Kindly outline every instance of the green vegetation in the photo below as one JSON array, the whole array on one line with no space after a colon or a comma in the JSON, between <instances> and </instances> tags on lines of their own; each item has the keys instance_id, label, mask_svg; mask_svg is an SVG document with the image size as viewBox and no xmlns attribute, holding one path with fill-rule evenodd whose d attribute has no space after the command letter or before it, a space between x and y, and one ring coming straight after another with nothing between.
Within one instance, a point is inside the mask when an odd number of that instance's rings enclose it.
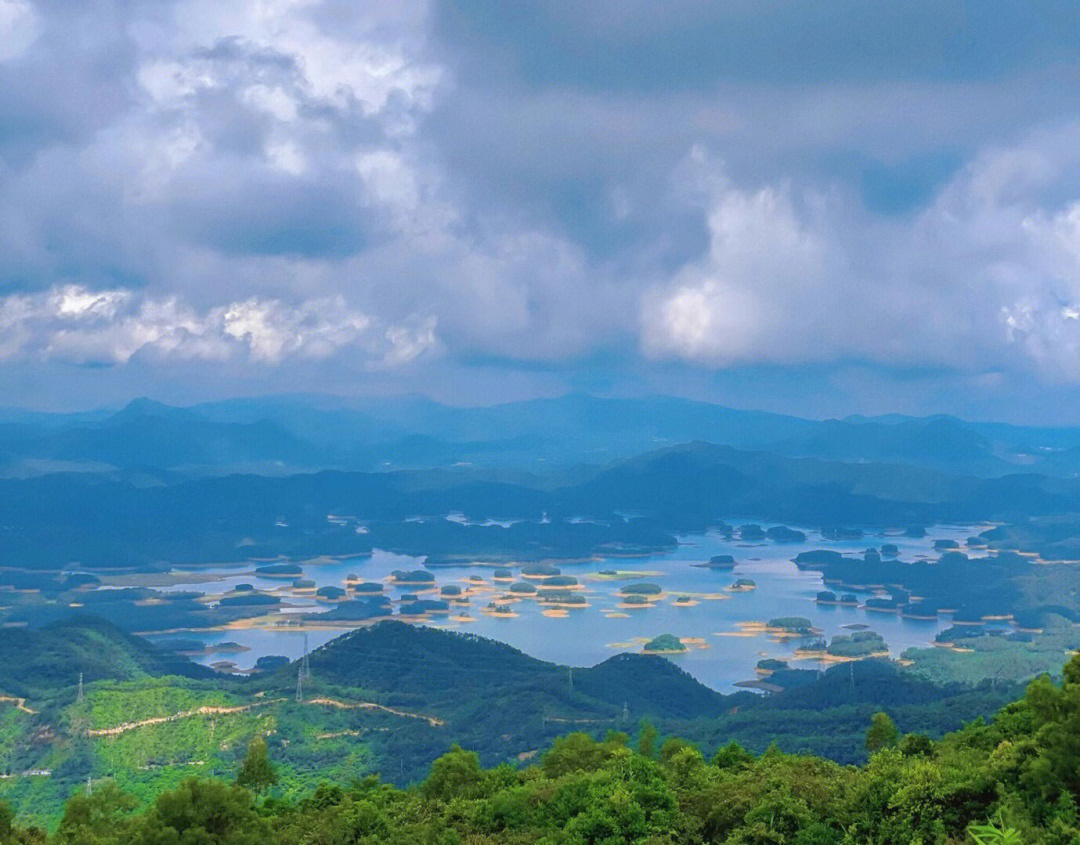
<instances>
[{"instance_id":1,"label":"green vegetation","mask_svg":"<svg viewBox=\"0 0 1080 845\"><path fill-rule=\"evenodd\" d=\"M1080 648L1080 630L1062 617L1050 617L1044 631L1037 636L1018 633L1010 634L1000 629L971 626L960 626L948 629L937 636L941 643L953 643L965 651L959 652L945 648L908 649L901 657L914 661L910 671L938 683L958 682L973 684L989 679L995 681L1018 681L1054 671L1070 653Z\"/></svg>"},{"instance_id":2,"label":"green vegetation","mask_svg":"<svg viewBox=\"0 0 1080 845\"><path fill-rule=\"evenodd\" d=\"M647 582L637 582L624 585L620 589L620 593L624 595L652 596L661 594L663 592L662 587L658 584Z\"/></svg>"},{"instance_id":3,"label":"green vegetation","mask_svg":"<svg viewBox=\"0 0 1080 845\"><path fill-rule=\"evenodd\" d=\"M677 636L670 634L661 634L651 640L645 645L643 650L647 653L682 653L686 651L686 647Z\"/></svg>"},{"instance_id":4,"label":"green vegetation","mask_svg":"<svg viewBox=\"0 0 1080 845\"><path fill-rule=\"evenodd\" d=\"M781 630L788 633L803 634L811 634L812 624L810 619L803 617L789 616L791 617L779 617L770 619L767 624L767 628Z\"/></svg>"},{"instance_id":5,"label":"green vegetation","mask_svg":"<svg viewBox=\"0 0 1080 845\"><path fill-rule=\"evenodd\" d=\"M874 713L866 737L866 744L867 750L873 753L895 746L900 738L899 731L891 718L884 712Z\"/></svg>"},{"instance_id":6,"label":"green vegetation","mask_svg":"<svg viewBox=\"0 0 1080 845\"><path fill-rule=\"evenodd\" d=\"M857 658L889 652L888 646L880 634L872 631L859 631L848 635L838 635L833 638L827 649L827 653L832 656Z\"/></svg>"},{"instance_id":7,"label":"green vegetation","mask_svg":"<svg viewBox=\"0 0 1080 845\"><path fill-rule=\"evenodd\" d=\"M0 842L105 845L344 843L406 845L414 843L771 843L775 845L865 845L973 843L1052 845L1080 840L1080 657L1067 664L1062 685L1041 677L1030 685L1022 698L1002 708L991 723L980 719L935 742L922 734L903 734L890 714L880 710L862 722L869 761L855 768L813 756L784 753L774 746L757 755L732 741L721 741L705 754L700 745L665 734L643 719L632 735L612 729L600 741L582 732L559 737L528 767L503 764L484 769L479 755L454 744L432 763L423 781L402 790L369 775L349 782L327 778L318 788L297 793L274 781L273 750L256 738L238 768L237 786L210 778L178 779L149 796L131 795L120 782L106 781L72 796L52 834L26 827L6 809L0 809Z\"/></svg>"},{"instance_id":8,"label":"green vegetation","mask_svg":"<svg viewBox=\"0 0 1080 845\"><path fill-rule=\"evenodd\" d=\"M435 581L435 575L425 570L394 570L391 575L395 582L406 584L433 584Z\"/></svg>"},{"instance_id":9,"label":"green vegetation","mask_svg":"<svg viewBox=\"0 0 1080 845\"><path fill-rule=\"evenodd\" d=\"M250 742L236 781L238 785L252 790L257 796L265 790L277 784L278 780L276 772L269 759L267 744L263 737L255 737Z\"/></svg>"},{"instance_id":10,"label":"green vegetation","mask_svg":"<svg viewBox=\"0 0 1080 845\"><path fill-rule=\"evenodd\" d=\"M532 577L551 577L560 575L561 571L558 567L545 563L536 563L527 565L522 568L522 575Z\"/></svg>"}]
</instances>

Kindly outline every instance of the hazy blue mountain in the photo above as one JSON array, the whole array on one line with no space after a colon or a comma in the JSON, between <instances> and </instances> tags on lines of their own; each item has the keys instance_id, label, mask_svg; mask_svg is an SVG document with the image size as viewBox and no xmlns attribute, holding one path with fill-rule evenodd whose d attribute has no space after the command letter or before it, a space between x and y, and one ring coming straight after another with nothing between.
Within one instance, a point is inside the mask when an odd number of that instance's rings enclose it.
<instances>
[{"instance_id":1,"label":"hazy blue mountain","mask_svg":"<svg viewBox=\"0 0 1080 845\"><path fill-rule=\"evenodd\" d=\"M572 481L553 484L550 477L494 473L474 469L377 472L326 471L286 475L228 474L147 487L101 475L56 474L34 478L0 480L0 511L5 515L0 550L9 565L52 570L78 560L87 566L155 566L162 561L217 561L284 556L365 554L376 548L430 556L431 560L477 557L490 560L580 557L615 548L625 553L652 553L673 547L678 531L699 530L734 516L820 527L851 525L899 527L940 522L1014 521L1075 512L1080 496L1080 480L1025 473L982 478L897 463L843 462L791 457L697 442L666 448L576 473ZM364 533L326 519L329 514L352 516L366 525ZM490 518L518 520L508 528L475 524ZM463 513L475 523L466 525L444 519L450 513Z\"/></svg>"},{"instance_id":2,"label":"hazy blue mountain","mask_svg":"<svg viewBox=\"0 0 1080 845\"><path fill-rule=\"evenodd\" d=\"M71 470L107 471L114 468L182 469L189 474L245 470L277 472L331 468L351 470L472 466L552 474L585 464L601 465L665 446L697 441L792 457L811 457L844 462L898 463L967 475L995 476L1024 470L1071 477L1080 471L1080 429L1023 427L992 423L974 423L943 416L916 418L897 415L816 421L778 414L735 409L673 397L611 398L573 395L479 407L457 407L414 396L344 400L320 395L233 399L179 409L140 399L117 412L80 414L0 413L0 458L10 474Z\"/></svg>"}]
</instances>

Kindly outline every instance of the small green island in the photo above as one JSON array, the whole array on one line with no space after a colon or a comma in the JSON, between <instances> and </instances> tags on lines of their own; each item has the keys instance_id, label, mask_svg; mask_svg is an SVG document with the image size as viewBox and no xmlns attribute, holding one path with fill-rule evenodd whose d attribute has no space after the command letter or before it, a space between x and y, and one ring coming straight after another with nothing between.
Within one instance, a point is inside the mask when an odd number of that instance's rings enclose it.
<instances>
[{"instance_id":1,"label":"small green island","mask_svg":"<svg viewBox=\"0 0 1080 845\"><path fill-rule=\"evenodd\" d=\"M813 633L811 620L805 617L795 616L779 617L770 619L766 625L769 630L784 634L808 635Z\"/></svg>"},{"instance_id":2,"label":"small green island","mask_svg":"<svg viewBox=\"0 0 1080 845\"><path fill-rule=\"evenodd\" d=\"M687 651L686 645L677 637L671 634L662 634L655 637L651 640L643 647L643 652L651 654L662 654L683 653Z\"/></svg>"},{"instance_id":3,"label":"small green island","mask_svg":"<svg viewBox=\"0 0 1080 845\"><path fill-rule=\"evenodd\" d=\"M255 574L261 577L295 577L303 574L303 570L300 565L291 563L276 563L256 567Z\"/></svg>"},{"instance_id":4,"label":"small green island","mask_svg":"<svg viewBox=\"0 0 1080 845\"><path fill-rule=\"evenodd\" d=\"M625 585L620 588L620 593L625 596L637 595L638 596L656 596L662 594L662 587L658 584L650 582L638 582Z\"/></svg>"},{"instance_id":5,"label":"small green island","mask_svg":"<svg viewBox=\"0 0 1080 845\"><path fill-rule=\"evenodd\" d=\"M838 635L833 638L826 650L829 656L849 658L861 658L888 654L890 648L879 633L872 631L860 631L847 635Z\"/></svg>"}]
</instances>

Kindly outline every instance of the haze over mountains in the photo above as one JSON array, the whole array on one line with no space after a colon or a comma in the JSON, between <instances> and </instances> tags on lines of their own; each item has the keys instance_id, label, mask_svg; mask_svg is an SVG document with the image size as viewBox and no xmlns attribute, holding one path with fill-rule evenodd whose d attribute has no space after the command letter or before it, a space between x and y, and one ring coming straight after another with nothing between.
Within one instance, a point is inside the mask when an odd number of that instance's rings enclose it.
<instances>
[{"instance_id":1,"label":"haze over mountains","mask_svg":"<svg viewBox=\"0 0 1080 845\"><path fill-rule=\"evenodd\" d=\"M243 471L275 474L320 469L366 470L473 466L540 473L567 472L582 464L600 464L666 446L697 441L790 457L808 457L847 462L899 463L952 473L987 477L1029 472L1070 478L1080 472L1080 428L1042 428L960 420L951 416L850 418L819 421L660 396L636 400L574 395L481 407L453 407L415 396L344 402L327 396L241 399L177 408L139 398L118 411L54 414L9 409L0 413L0 473L12 478L61 471L165 470L188 476Z\"/></svg>"}]
</instances>

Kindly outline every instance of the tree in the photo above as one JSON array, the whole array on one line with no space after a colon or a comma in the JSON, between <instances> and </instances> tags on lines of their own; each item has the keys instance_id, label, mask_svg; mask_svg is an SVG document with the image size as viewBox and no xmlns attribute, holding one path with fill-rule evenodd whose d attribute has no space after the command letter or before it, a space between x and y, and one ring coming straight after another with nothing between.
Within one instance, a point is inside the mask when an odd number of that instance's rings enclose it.
<instances>
[{"instance_id":1,"label":"tree","mask_svg":"<svg viewBox=\"0 0 1080 845\"><path fill-rule=\"evenodd\" d=\"M922 756L923 757L933 757L935 752L933 742L926 734L919 733L905 735L900 742L900 749L902 754L906 757Z\"/></svg>"},{"instance_id":2,"label":"tree","mask_svg":"<svg viewBox=\"0 0 1080 845\"><path fill-rule=\"evenodd\" d=\"M250 793L238 786L231 786L217 781L189 778L174 790L159 795L150 811L143 815L129 837L121 840L126 845L175 845L179 843L195 845L262 845L269 841L270 830L267 822L259 816Z\"/></svg>"},{"instance_id":3,"label":"tree","mask_svg":"<svg viewBox=\"0 0 1080 845\"><path fill-rule=\"evenodd\" d=\"M423 785L423 793L429 797L441 800L448 800L454 797L470 797L475 793L483 778L483 771L480 766L478 755L474 752L466 751L455 743L448 752L434 761L429 776Z\"/></svg>"},{"instance_id":4,"label":"tree","mask_svg":"<svg viewBox=\"0 0 1080 845\"><path fill-rule=\"evenodd\" d=\"M275 770L269 759L267 745L263 737L255 737L250 741L246 754L236 781L237 785L251 789L257 796L279 781Z\"/></svg>"},{"instance_id":5,"label":"tree","mask_svg":"<svg viewBox=\"0 0 1080 845\"><path fill-rule=\"evenodd\" d=\"M871 724L866 735L866 749L872 753L887 747L895 746L899 738L899 732L893 720L884 712L879 712L872 715Z\"/></svg>"},{"instance_id":6,"label":"tree","mask_svg":"<svg viewBox=\"0 0 1080 845\"><path fill-rule=\"evenodd\" d=\"M55 841L59 843L81 843L90 842L111 843L120 841L130 822L130 814L138 804L134 796L123 791L111 781L106 781L95 788L91 794L79 793L74 795L67 801L64 814L58 828Z\"/></svg>"},{"instance_id":7,"label":"tree","mask_svg":"<svg viewBox=\"0 0 1080 845\"><path fill-rule=\"evenodd\" d=\"M733 740L719 749L713 759L713 765L721 769L741 770L750 766L754 761L754 756L736 741Z\"/></svg>"},{"instance_id":8,"label":"tree","mask_svg":"<svg viewBox=\"0 0 1080 845\"><path fill-rule=\"evenodd\" d=\"M642 719L640 723L640 732L638 748L638 753L649 759L654 759L655 755L655 747L658 734L657 730L653 724L647 719Z\"/></svg>"},{"instance_id":9,"label":"tree","mask_svg":"<svg viewBox=\"0 0 1080 845\"><path fill-rule=\"evenodd\" d=\"M573 771L589 771L597 769L609 755L609 749L597 742L590 736L582 732L575 732L556 739L542 760L542 766L546 776L554 778ZM620 742L611 746L613 748L625 743Z\"/></svg>"}]
</instances>

